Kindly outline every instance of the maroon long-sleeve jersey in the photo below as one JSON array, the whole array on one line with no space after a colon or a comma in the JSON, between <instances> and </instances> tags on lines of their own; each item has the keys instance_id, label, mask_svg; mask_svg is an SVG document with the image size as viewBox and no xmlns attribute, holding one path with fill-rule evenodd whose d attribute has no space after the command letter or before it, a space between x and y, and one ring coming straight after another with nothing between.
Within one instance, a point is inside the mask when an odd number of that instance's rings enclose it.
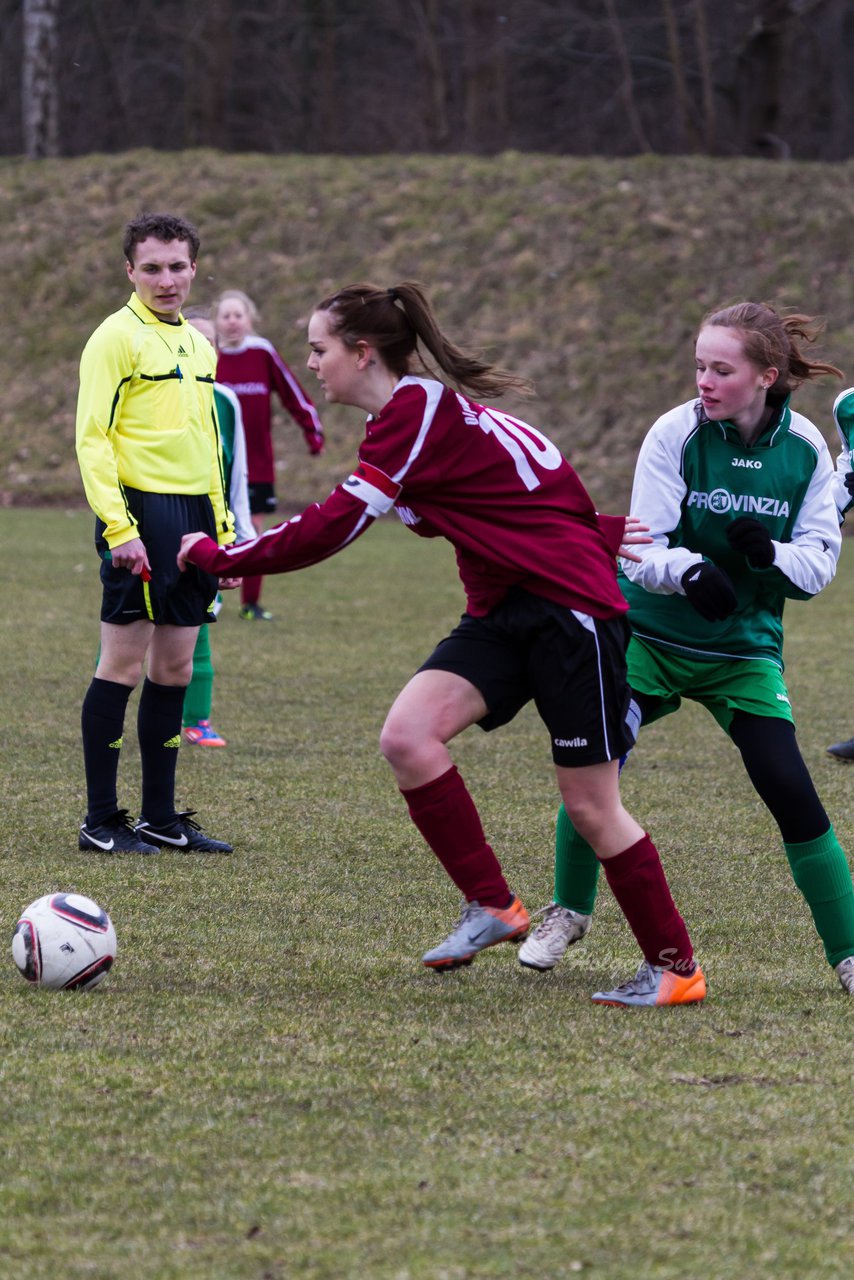
<instances>
[{"instance_id":1,"label":"maroon long-sleeve jersey","mask_svg":"<svg viewBox=\"0 0 854 1280\"><path fill-rule=\"evenodd\" d=\"M453 544L470 615L483 617L515 585L595 617L606 618L625 612L627 606L617 584L615 554L623 534L624 520L598 516L579 477L554 443L530 425L496 409L483 406L431 378L404 377L379 415L368 420L355 471L324 500L249 542L220 549L208 538L193 545L188 558L207 571L226 577L292 571L326 559L354 541L378 517L395 508L404 525L421 536L443 536Z\"/></svg>"},{"instance_id":2,"label":"maroon long-sleeve jersey","mask_svg":"<svg viewBox=\"0 0 854 1280\"><path fill-rule=\"evenodd\" d=\"M277 394L283 406L308 438L316 433L322 437L323 431L317 410L294 374L268 340L251 334L239 348L218 351L217 381L230 387L238 397L242 412L247 453L247 476L250 483L274 483L274 454L272 436L272 392Z\"/></svg>"}]
</instances>

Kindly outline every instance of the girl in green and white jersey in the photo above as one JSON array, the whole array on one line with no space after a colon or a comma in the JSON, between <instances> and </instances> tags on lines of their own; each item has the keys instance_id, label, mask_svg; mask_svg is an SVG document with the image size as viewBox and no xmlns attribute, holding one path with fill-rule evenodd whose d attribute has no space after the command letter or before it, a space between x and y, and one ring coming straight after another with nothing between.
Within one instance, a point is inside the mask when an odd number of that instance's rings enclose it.
<instances>
[{"instance_id":1,"label":"girl in green and white jersey","mask_svg":"<svg viewBox=\"0 0 854 1280\"><path fill-rule=\"evenodd\" d=\"M834 481L834 493L841 522L854 504L854 387L841 392L834 403L833 414L842 448L837 459ZM829 755L843 762L854 761L854 737L831 745L827 749Z\"/></svg>"},{"instance_id":2,"label":"girl in green and white jersey","mask_svg":"<svg viewBox=\"0 0 854 1280\"><path fill-rule=\"evenodd\" d=\"M703 704L739 749L750 780L778 824L794 880L809 906L827 958L845 991L854 995L854 893L848 864L798 748L782 660L784 601L813 597L833 579L841 546L833 463L817 427L791 408L790 395L803 381L840 370L804 356L800 343L813 341L818 329L810 316L781 316L764 304L744 303L708 314L696 341L697 397L660 417L649 432L639 454L630 509L649 525L652 544L621 575L633 634L628 653L629 679L643 724L675 712L684 696ZM557 830L555 900L518 954L522 965L547 970L590 928L598 870L595 859L561 810ZM637 979L612 993L625 1004L635 1004L648 976L640 972Z\"/></svg>"}]
</instances>

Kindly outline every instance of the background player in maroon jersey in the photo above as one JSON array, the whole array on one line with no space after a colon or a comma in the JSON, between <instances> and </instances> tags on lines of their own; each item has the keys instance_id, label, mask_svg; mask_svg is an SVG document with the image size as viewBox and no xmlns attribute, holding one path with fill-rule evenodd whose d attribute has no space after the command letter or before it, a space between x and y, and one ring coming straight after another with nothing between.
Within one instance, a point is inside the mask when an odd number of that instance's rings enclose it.
<instances>
[{"instance_id":1,"label":"background player in maroon jersey","mask_svg":"<svg viewBox=\"0 0 854 1280\"><path fill-rule=\"evenodd\" d=\"M320 561L342 549L393 507L409 529L422 536L444 536L453 544L467 600L466 613L396 698L382 729L381 744L415 824L465 898L462 916L448 938L424 955L424 964L441 971L469 963L482 948L525 937L529 914L511 891L446 744L474 723L487 730L508 722L532 698L549 731L559 790L567 811L601 860L609 883L635 934L650 975L647 1005L702 1001L706 987L684 923L673 903L656 848L619 799L618 760L634 741L634 709L626 679L627 607L617 585L615 555L641 536L624 518L599 517L575 471L548 438L526 423L468 397L528 388L524 380L455 346L441 331L421 287L408 282L389 290L363 283L340 290L320 302L309 323L310 369L316 373L328 402L351 404L369 415L356 469L326 500L246 544L221 550L204 534L186 536L178 559L227 576L295 570ZM422 349L460 390L423 374ZM619 1003L619 991L595 993L599 1003Z\"/></svg>"},{"instance_id":2,"label":"background player in maroon jersey","mask_svg":"<svg viewBox=\"0 0 854 1280\"><path fill-rule=\"evenodd\" d=\"M265 516L276 510L274 449L272 435L272 399L274 391L285 410L302 430L309 452L314 455L321 453L324 446L323 428L315 406L272 343L254 332L259 314L252 299L240 290L228 290L220 295L212 310L218 348L217 381L230 387L240 400L246 444L250 510L254 528L259 535L264 530ZM249 575L242 580L240 616L247 620L270 621L273 615L260 604L262 577Z\"/></svg>"}]
</instances>

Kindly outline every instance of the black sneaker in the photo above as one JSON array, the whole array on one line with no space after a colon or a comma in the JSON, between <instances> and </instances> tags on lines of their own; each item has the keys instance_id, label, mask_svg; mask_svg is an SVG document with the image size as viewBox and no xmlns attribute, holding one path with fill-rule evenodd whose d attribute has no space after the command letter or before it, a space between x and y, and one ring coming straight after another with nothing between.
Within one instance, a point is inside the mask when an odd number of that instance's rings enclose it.
<instances>
[{"instance_id":1,"label":"black sneaker","mask_svg":"<svg viewBox=\"0 0 854 1280\"><path fill-rule=\"evenodd\" d=\"M234 849L230 844L214 839L205 834L197 823L191 820L194 810L176 814L171 822L161 827L154 826L141 817L133 829L139 837L158 845L174 848L189 852L231 853Z\"/></svg>"},{"instance_id":2,"label":"black sneaker","mask_svg":"<svg viewBox=\"0 0 854 1280\"><path fill-rule=\"evenodd\" d=\"M837 759L844 761L854 761L854 738L846 741L832 745L827 748L827 753Z\"/></svg>"},{"instance_id":3,"label":"black sneaker","mask_svg":"<svg viewBox=\"0 0 854 1280\"><path fill-rule=\"evenodd\" d=\"M128 810L120 810L104 822L95 826L84 824L80 827L79 838L79 850L106 853L133 853L146 855L159 853L159 847L140 838L127 815Z\"/></svg>"}]
</instances>

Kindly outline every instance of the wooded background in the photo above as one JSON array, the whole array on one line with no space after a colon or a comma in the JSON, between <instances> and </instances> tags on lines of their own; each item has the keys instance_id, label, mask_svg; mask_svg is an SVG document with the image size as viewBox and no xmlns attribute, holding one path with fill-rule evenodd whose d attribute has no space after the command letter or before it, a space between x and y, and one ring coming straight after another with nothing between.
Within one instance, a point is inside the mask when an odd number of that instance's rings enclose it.
<instances>
[{"instance_id":1,"label":"wooded background","mask_svg":"<svg viewBox=\"0 0 854 1280\"><path fill-rule=\"evenodd\" d=\"M510 149L574 155L700 154L841 160L854 152L854 4L843 0L248 0L0 0L0 155L69 156L146 147L174 151L201 146L233 151L365 154L464 152L487 155Z\"/></svg>"}]
</instances>

